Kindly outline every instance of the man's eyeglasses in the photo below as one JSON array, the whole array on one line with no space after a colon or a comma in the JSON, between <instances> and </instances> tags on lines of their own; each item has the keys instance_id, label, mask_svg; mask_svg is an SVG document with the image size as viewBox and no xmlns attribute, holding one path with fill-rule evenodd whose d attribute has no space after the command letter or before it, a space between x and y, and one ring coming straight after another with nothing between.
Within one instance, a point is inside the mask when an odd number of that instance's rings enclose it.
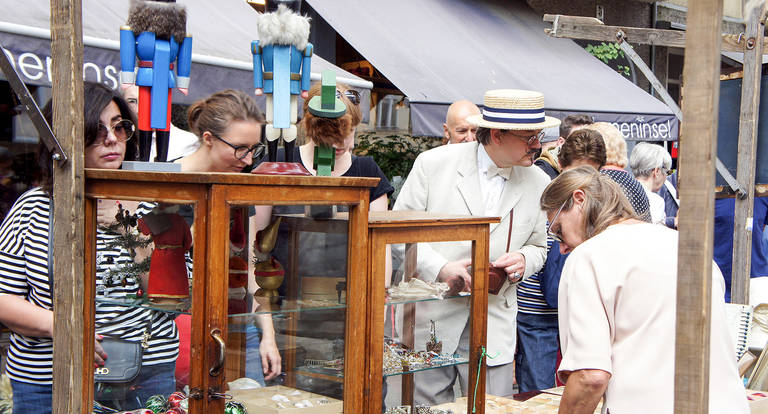
<instances>
[{"instance_id":1,"label":"man's eyeglasses","mask_svg":"<svg viewBox=\"0 0 768 414\"><path fill-rule=\"evenodd\" d=\"M263 155L265 148L265 144L261 143L256 144L250 147L243 145L239 145L237 146L232 144L216 134L212 132L208 131L210 134L232 148L234 151L234 155L236 159L241 160L245 159L249 154L252 154L252 158L259 158Z\"/></svg>"},{"instance_id":2,"label":"man's eyeglasses","mask_svg":"<svg viewBox=\"0 0 768 414\"><path fill-rule=\"evenodd\" d=\"M128 141L134 134L134 126L133 122L129 120L121 119L113 125L109 127L101 122L98 123L96 138L91 145L100 145L104 143L107 138L110 131L113 133L117 141L122 142Z\"/></svg>"},{"instance_id":3,"label":"man's eyeglasses","mask_svg":"<svg viewBox=\"0 0 768 414\"><path fill-rule=\"evenodd\" d=\"M566 199L557 211L549 225L547 229L547 235L559 243L563 243L561 235L562 226L559 227L556 233L551 230L557 219L564 207L571 199L570 197Z\"/></svg>"},{"instance_id":4,"label":"man's eyeglasses","mask_svg":"<svg viewBox=\"0 0 768 414\"><path fill-rule=\"evenodd\" d=\"M545 136L545 132L543 130L538 133L538 134L530 136L531 137L525 137L513 134L516 138L520 139L526 142L528 146L532 145L534 142L539 141Z\"/></svg>"},{"instance_id":5,"label":"man's eyeglasses","mask_svg":"<svg viewBox=\"0 0 768 414\"><path fill-rule=\"evenodd\" d=\"M360 103L361 99L360 94L357 90L349 89L344 91L344 96L353 104L357 106ZM341 98L341 93L337 88L336 93L336 98Z\"/></svg>"}]
</instances>

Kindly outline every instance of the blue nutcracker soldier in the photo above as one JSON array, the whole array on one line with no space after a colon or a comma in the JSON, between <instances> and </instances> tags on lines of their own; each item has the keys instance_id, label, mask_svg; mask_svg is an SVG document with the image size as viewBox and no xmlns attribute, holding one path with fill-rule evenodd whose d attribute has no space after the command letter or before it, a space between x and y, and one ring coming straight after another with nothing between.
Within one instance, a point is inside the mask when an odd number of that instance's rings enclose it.
<instances>
[{"instance_id":1,"label":"blue nutcracker soldier","mask_svg":"<svg viewBox=\"0 0 768 414\"><path fill-rule=\"evenodd\" d=\"M149 161L153 130L156 137L156 161L163 162L167 160L171 112L171 90L176 87L186 95L188 90L191 61L192 39L186 32L186 9L172 0L149 1L139 0L132 3L127 25L120 28L121 82L125 86L136 83L139 87L139 157L141 161ZM174 64L178 76L174 75Z\"/></svg>"},{"instance_id":2,"label":"blue nutcracker soldier","mask_svg":"<svg viewBox=\"0 0 768 414\"><path fill-rule=\"evenodd\" d=\"M285 162L293 162L293 151L295 139L297 135L298 95L306 100L310 84L311 58L313 49L312 44L308 42L310 27L309 18L299 14L301 0L266 0L266 13L258 15L257 28L259 40L252 42L255 92L257 96L266 94L266 135L268 147L268 160L274 163L277 159L278 139L282 136L285 148Z\"/></svg>"}]
</instances>

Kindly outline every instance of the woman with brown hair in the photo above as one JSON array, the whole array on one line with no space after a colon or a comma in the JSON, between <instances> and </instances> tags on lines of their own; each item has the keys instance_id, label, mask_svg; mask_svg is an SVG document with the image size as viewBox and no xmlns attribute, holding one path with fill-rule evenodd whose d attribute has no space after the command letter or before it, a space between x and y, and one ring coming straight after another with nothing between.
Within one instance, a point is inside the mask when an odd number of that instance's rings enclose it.
<instances>
[{"instance_id":1,"label":"woman with brown hair","mask_svg":"<svg viewBox=\"0 0 768 414\"><path fill-rule=\"evenodd\" d=\"M542 195L540 204L550 222L549 235L560 242L560 252L570 254L563 269L559 292L559 323L563 358L557 374L566 385L560 408L561 413L592 412L604 394L604 412L635 412L673 413L674 385L678 232L667 228L641 221L616 183L590 166L581 166L564 172L549 184ZM724 280L717 267L713 262L709 411L715 413L749 413L736 366L735 348L726 324L723 298Z\"/></svg>"},{"instance_id":2,"label":"woman with brown hair","mask_svg":"<svg viewBox=\"0 0 768 414\"><path fill-rule=\"evenodd\" d=\"M50 242L50 232L54 225L51 221L54 201L52 197L52 154L41 141L38 154L42 172L41 186L31 189L19 197L0 227L0 321L11 330L11 343L5 368L13 389L14 413L50 413L52 404L53 298ZM169 394L176 389L173 374L179 346L178 336L172 317L143 307L124 306L115 303L139 295L143 282L140 277L126 276L116 284L112 271L124 269L135 262L128 248L118 245L119 233L105 227L114 221L114 211L108 212L115 203L99 203L97 219L99 226L96 237L96 299L94 325L97 336L116 337L138 343L146 339L147 348L143 350L139 373L133 381L119 385L125 395L112 394L108 405L122 409L135 409L153 394ZM84 83L84 149L83 159L85 168L119 169L124 160L134 160L137 154L134 114L120 95L101 84ZM94 363L101 367L109 358L96 339ZM54 117L50 101L42 111L49 123Z\"/></svg>"},{"instance_id":3,"label":"woman with brown hair","mask_svg":"<svg viewBox=\"0 0 768 414\"><path fill-rule=\"evenodd\" d=\"M308 109L308 104L313 97L320 96L321 88L320 83L316 83L310 88L308 98L304 100L304 113L301 123L305 136L303 145L294 148L293 160L300 162L311 174L316 175L313 165L315 148L319 145L330 146L335 149L335 161L331 176L362 177L375 177L381 179L377 187L370 189L370 211L383 211L388 209L388 197L394 190L384 174L374 160L368 156L360 157L352 154L356 129L362 119L361 111L359 107L360 97L357 91L347 88L339 83L336 88L336 95L347 107L346 113L338 118L325 118L312 115ZM282 148L278 153L278 161L282 161L286 158Z\"/></svg>"},{"instance_id":4,"label":"woman with brown hair","mask_svg":"<svg viewBox=\"0 0 768 414\"><path fill-rule=\"evenodd\" d=\"M177 161L185 172L240 172L250 167L255 157L261 154L264 146L261 142L261 127L264 122L263 115L252 98L244 92L230 89L217 92L206 98L195 102L188 110L188 121L191 131L197 135L201 144L195 152ZM245 328L247 347L251 352L246 355L245 376L263 385L281 373L281 358L276 343L272 317L268 314L257 315L255 322L259 327L249 324ZM248 277L250 284L248 291L252 293L256 288L253 277ZM254 232L250 237L256 237ZM229 330L235 330L233 325Z\"/></svg>"}]
</instances>

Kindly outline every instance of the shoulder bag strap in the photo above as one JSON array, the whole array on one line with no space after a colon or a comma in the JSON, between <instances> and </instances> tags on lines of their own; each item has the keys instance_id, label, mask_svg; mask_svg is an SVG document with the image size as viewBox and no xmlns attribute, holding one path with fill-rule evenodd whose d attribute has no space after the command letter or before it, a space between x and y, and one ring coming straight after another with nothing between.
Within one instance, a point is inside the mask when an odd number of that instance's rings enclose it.
<instances>
[{"instance_id":1,"label":"shoulder bag strap","mask_svg":"<svg viewBox=\"0 0 768 414\"><path fill-rule=\"evenodd\" d=\"M51 297L51 305L53 305L53 294L54 290L53 277L53 245L54 241L53 232L54 210L54 201L52 195L50 198L48 220L49 218L48 231L48 274L49 286Z\"/></svg>"}]
</instances>

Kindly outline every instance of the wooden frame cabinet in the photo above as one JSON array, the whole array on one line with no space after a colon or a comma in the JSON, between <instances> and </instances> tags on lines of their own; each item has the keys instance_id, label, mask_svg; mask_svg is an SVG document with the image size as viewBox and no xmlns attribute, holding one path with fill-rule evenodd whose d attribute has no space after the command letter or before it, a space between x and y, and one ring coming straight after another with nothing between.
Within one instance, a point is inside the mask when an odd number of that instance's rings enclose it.
<instances>
[{"instance_id":1,"label":"wooden frame cabinet","mask_svg":"<svg viewBox=\"0 0 768 414\"><path fill-rule=\"evenodd\" d=\"M385 307L389 302L385 299L386 259L387 245L404 244L403 281L415 276L417 259L417 243L471 241L472 279L470 302L470 327L469 354L468 413L473 412L472 396L476 388L475 413L485 413L485 361L478 360L482 357L481 349L486 343L488 294L487 289L490 223L499 222L498 218L436 214L412 211L371 212L368 223L369 290L368 297L368 357L366 361L367 389L367 413L382 413L382 395L383 359ZM401 341L411 349L415 349L413 331L415 303L405 303ZM401 397L403 405L413 405L414 378L412 373L406 373L402 376Z\"/></svg>"},{"instance_id":2,"label":"wooden frame cabinet","mask_svg":"<svg viewBox=\"0 0 768 414\"><path fill-rule=\"evenodd\" d=\"M367 266L369 188L377 184L378 178L268 176L245 174L184 173L158 173L85 169L85 295L84 338L94 337L95 278L96 260L96 203L98 199L157 201L194 205L194 235L190 359L191 359L189 413L212 413L224 411L224 401L217 393L224 393L227 379L211 367L223 367L220 339L228 337L227 315L230 207L253 205L345 205L349 206L346 302L344 308L345 320L343 394L344 413L364 413L365 364L362 358L348 357L359 355L359 350L366 348ZM93 341L84 341L87 345L83 351L84 385L83 406L89 407L93 399Z\"/></svg>"}]
</instances>

